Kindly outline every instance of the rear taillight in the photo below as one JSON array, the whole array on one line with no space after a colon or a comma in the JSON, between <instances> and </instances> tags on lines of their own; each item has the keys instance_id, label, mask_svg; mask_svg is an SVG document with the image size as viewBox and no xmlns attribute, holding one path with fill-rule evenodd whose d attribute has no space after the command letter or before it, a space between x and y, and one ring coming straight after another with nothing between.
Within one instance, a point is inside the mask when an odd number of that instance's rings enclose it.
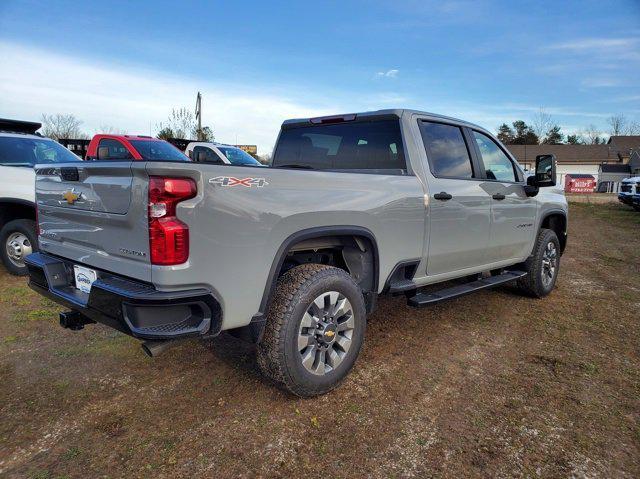
<instances>
[{"instance_id":1,"label":"rear taillight","mask_svg":"<svg viewBox=\"0 0 640 479\"><path fill-rule=\"evenodd\" d=\"M148 199L149 197L148 214L150 250L151 263L157 265L174 265L186 262L189 256L189 231L188 226L176 217L176 204L194 197L197 192L196 183L190 178L176 178L150 177Z\"/></svg>"}]
</instances>

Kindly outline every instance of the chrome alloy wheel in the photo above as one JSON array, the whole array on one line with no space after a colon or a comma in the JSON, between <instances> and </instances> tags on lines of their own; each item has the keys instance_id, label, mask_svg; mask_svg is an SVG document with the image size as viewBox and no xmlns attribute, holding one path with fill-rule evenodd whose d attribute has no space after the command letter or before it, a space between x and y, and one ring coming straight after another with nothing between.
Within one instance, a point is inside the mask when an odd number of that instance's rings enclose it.
<instances>
[{"instance_id":1,"label":"chrome alloy wheel","mask_svg":"<svg viewBox=\"0 0 640 479\"><path fill-rule=\"evenodd\" d=\"M315 375L324 375L335 369L345 358L351 346L355 323L352 306L348 299L343 295L335 291L330 291L321 294L313 301L302 318L299 329L297 346L302 363L306 370Z\"/></svg>"},{"instance_id":2,"label":"chrome alloy wheel","mask_svg":"<svg viewBox=\"0 0 640 479\"><path fill-rule=\"evenodd\" d=\"M32 246L27 236L20 232L14 232L9 235L6 241L6 249L9 260L16 266L21 268L25 266L24 257L32 253L33 251Z\"/></svg>"},{"instance_id":3,"label":"chrome alloy wheel","mask_svg":"<svg viewBox=\"0 0 640 479\"><path fill-rule=\"evenodd\" d=\"M552 284L556 273L557 265L557 250L556 246L554 242L549 242L546 247L543 253L542 262L542 281L545 288L549 288Z\"/></svg>"}]
</instances>

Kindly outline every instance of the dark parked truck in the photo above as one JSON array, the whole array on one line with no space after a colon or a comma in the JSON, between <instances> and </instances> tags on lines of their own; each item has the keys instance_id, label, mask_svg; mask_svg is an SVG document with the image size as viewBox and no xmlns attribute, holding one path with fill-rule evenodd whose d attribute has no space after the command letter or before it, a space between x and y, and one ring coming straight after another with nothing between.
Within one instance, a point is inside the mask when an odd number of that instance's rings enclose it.
<instances>
[{"instance_id":1,"label":"dark parked truck","mask_svg":"<svg viewBox=\"0 0 640 479\"><path fill-rule=\"evenodd\" d=\"M512 281L528 296L543 297L552 291L558 274L560 257L567 242L567 204L562 191L555 188L555 160L551 155L537 158L536 174L526 179L515 159L488 131L464 121L417 111L389 110L366 113L285 121L269 168L175 161L91 161L62 165L38 165L36 184L40 252L27 257L31 287L71 309L60 316L62 325L75 330L97 320L144 341L144 349L152 355L183 338L210 338L224 331L257 342L258 364L265 374L299 396L311 396L330 391L346 376L355 363L365 335L367 315L374 310L379 293L405 294L410 306L420 307Z\"/></svg>"}]
</instances>

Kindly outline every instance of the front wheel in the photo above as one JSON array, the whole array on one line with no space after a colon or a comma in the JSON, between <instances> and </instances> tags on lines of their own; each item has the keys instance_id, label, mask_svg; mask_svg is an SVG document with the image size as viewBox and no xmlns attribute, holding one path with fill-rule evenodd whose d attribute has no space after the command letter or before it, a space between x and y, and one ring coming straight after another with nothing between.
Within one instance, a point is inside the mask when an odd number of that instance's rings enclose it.
<instances>
[{"instance_id":1,"label":"front wheel","mask_svg":"<svg viewBox=\"0 0 640 479\"><path fill-rule=\"evenodd\" d=\"M2 247L0 250L0 257L7 270L12 274L22 276L28 273L24 260L26 256L37 250L36 227L34 220L24 219L19 219L11 221L4 225L0 231L0 243Z\"/></svg>"},{"instance_id":2,"label":"front wheel","mask_svg":"<svg viewBox=\"0 0 640 479\"><path fill-rule=\"evenodd\" d=\"M326 393L337 386L347 375L357 359L364 337L366 326L366 311L362 292L353 279L343 270L335 267L317 264L306 264L291 269L280 278L268 315L263 338L257 349L258 363L263 373L297 396L310 397Z\"/></svg>"},{"instance_id":3,"label":"front wheel","mask_svg":"<svg viewBox=\"0 0 640 479\"><path fill-rule=\"evenodd\" d=\"M542 228L539 232L532 254L524 264L524 269L527 273L527 275L518 280L518 286L521 291L530 296L541 298L549 294L554 288L560 268L560 246L559 241L555 232L551 230Z\"/></svg>"}]
</instances>

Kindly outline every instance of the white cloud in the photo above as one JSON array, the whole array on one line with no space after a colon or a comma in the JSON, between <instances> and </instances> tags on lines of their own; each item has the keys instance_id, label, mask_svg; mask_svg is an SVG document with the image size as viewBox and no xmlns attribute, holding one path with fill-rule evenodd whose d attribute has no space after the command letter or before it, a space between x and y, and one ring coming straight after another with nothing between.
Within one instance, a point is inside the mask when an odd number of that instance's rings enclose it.
<instances>
[{"instance_id":1,"label":"white cloud","mask_svg":"<svg viewBox=\"0 0 640 479\"><path fill-rule=\"evenodd\" d=\"M73 113L83 121L82 129L91 133L99 130L101 125L110 125L133 134L155 134L157 123L166 119L172 108L185 106L191 109L195 104L196 91L203 93L203 124L213 126L217 141L258 144L260 154L270 151L274 144L282 121L288 118L319 116L345 110L334 104L320 108L306 101L258 91L255 87L230 86L132 66L103 64L0 41L0 56L3 60L0 72L0 116L29 120L39 120L42 113Z\"/></svg>"},{"instance_id":2,"label":"white cloud","mask_svg":"<svg viewBox=\"0 0 640 479\"><path fill-rule=\"evenodd\" d=\"M548 48L555 49L588 51L590 51L611 48L617 48L621 47L625 48L629 48L636 44L640 41L640 38L633 37L617 38L597 38L584 38L571 41L554 44Z\"/></svg>"},{"instance_id":3,"label":"white cloud","mask_svg":"<svg viewBox=\"0 0 640 479\"><path fill-rule=\"evenodd\" d=\"M623 83L620 79L611 77L595 77L591 78L585 78L581 81L581 85L585 87L592 88L613 87L617 87L623 85Z\"/></svg>"},{"instance_id":4,"label":"white cloud","mask_svg":"<svg viewBox=\"0 0 640 479\"><path fill-rule=\"evenodd\" d=\"M399 71L398 69L393 69L386 71L387 72L381 71L376 73L376 77L381 78L385 77L390 78L397 78Z\"/></svg>"},{"instance_id":5,"label":"white cloud","mask_svg":"<svg viewBox=\"0 0 640 479\"><path fill-rule=\"evenodd\" d=\"M608 65L621 67L620 62L636 62L640 61L640 37L588 37L552 44L543 48L543 50L570 55L588 57L591 65L600 67Z\"/></svg>"}]
</instances>

